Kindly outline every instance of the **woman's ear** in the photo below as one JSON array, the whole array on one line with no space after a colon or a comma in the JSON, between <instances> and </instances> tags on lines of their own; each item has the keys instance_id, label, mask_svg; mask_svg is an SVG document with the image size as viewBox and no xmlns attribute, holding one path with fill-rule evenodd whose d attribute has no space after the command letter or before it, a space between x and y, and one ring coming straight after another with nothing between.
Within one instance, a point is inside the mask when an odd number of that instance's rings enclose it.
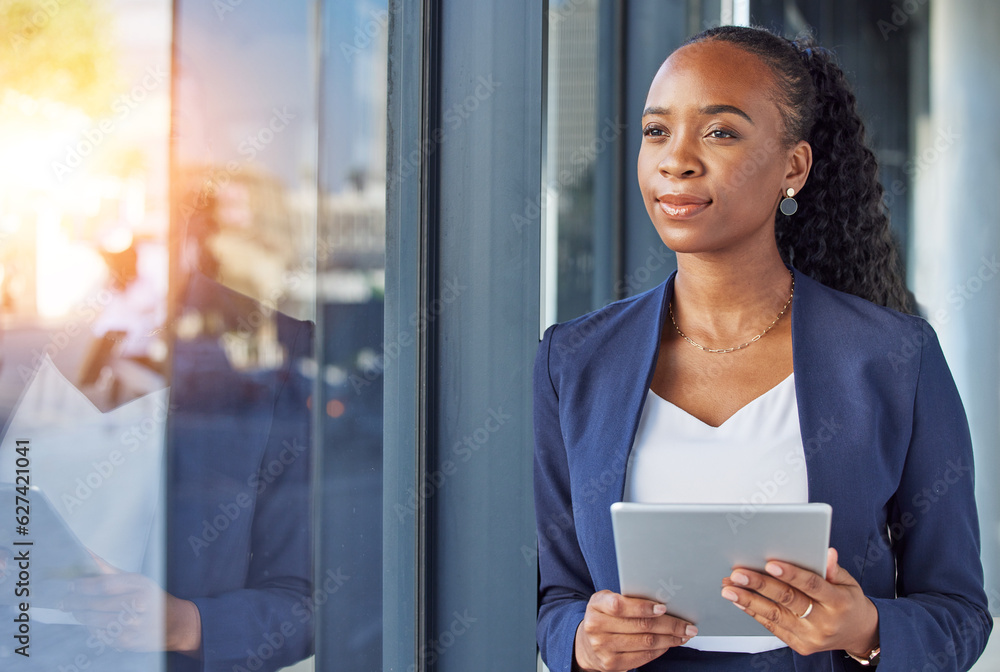
<instances>
[{"instance_id":1,"label":"woman's ear","mask_svg":"<svg viewBox=\"0 0 1000 672\"><path fill-rule=\"evenodd\" d=\"M800 140L792 150L789 156L785 182L786 187L792 187L796 194L800 192L806 182L812 163L812 152L810 144L804 140Z\"/></svg>"}]
</instances>

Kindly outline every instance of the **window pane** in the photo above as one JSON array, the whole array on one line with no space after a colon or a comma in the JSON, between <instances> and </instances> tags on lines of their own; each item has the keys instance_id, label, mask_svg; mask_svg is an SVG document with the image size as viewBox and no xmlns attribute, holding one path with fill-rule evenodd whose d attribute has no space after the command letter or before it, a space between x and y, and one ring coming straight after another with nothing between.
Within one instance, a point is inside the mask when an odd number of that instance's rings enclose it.
<instances>
[{"instance_id":1,"label":"window pane","mask_svg":"<svg viewBox=\"0 0 1000 672\"><path fill-rule=\"evenodd\" d=\"M593 309L595 254L608 255L610 250L595 250L595 225L594 190L598 156L607 150L608 141L600 139L597 115L598 0L550 2L548 21L548 67L546 173L543 178L543 193L546 197L544 229L547 233L545 310L547 323L566 320Z\"/></svg>"},{"instance_id":2,"label":"window pane","mask_svg":"<svg viewBox=\"0 0 1000 672\"><path fill-rule=\"evenodd\" d=\"M0 666L4 669L164 670L164 648L189 645L190 637L165 637L160 620L151 617L166 608L181 621L192 614L185 605L164 595L169 557L164 545L172 493L164 469L171 447L164 437L178 402L171 390L167 310L168 264L171 3L153 0L142 2L7 2L0 6L0 295L0 569ZM179 555L194 556L185 538L171 541Z\"/></svg>"},{"instance_id":3,"label":"window pane","mask_svg":"<svg viewBox=\"0 0 1000 672\"><path fill-rule=\"evenodd\" d=\"M320 363L315 356L315 109L316 45L312 3L307 0L279 3L209 3L181 0L176 3L173 194L171 251L172 421L168 428L168 590L197 604L202 624L202 656L208 669L273 670L298 663L298 669L309 669L317 618L317 603L326 602L313 568L312 478L313 410L324 404L314 396ZM197 660L173 660L175 669L200 669Z\"/></svg>"},{"instance_id":4,"label":"window pane","mask_svg":"<svg viewBox=\"0 0 1000 672\"><path fill-rule=\"evenodd\" d=\"M382 485L383 375L392 347L383 348L383 314L385 283L386 98L388 13L386 0L323 3L323 58L319 157L319 231L317 243L317 316L323 343L319 356L323 406L317 426L321 451L322 518L317 533L321 564L317 572L317 589L336 591L323 608L322 629L317 632L317 665L323 669L382 670ZM330 571L344 578L344 583L330 582Z\"/></svg>"}]
</instances>

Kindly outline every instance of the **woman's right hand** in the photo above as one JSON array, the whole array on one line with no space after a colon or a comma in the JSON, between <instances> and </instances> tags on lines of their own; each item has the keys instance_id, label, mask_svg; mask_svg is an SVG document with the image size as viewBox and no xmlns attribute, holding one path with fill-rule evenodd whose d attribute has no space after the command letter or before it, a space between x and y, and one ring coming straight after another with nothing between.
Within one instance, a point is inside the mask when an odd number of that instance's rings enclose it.
<instances>
[{"instance_id":1,"label":"woman's right hand","mask_svg":"<svg viewBox=\"0 0 1000 672\"><path fill-rule=\"evenodd\" d=\"M593 594L589 601L584 618L576 632L574 651L574 669L583 672L621 672L637 668L657 658L672 647L684 644L697 633L697 628L688 622L665 614L666 606L651 600L628 597L606 590Z\"/></svg>"}]
</instances>

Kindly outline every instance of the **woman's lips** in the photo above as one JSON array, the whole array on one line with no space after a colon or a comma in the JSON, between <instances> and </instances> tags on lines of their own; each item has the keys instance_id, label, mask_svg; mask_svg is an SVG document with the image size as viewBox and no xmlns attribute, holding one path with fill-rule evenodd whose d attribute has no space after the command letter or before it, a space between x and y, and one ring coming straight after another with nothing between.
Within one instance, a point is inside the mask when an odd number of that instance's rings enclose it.
<instances>
[{"instance_id":1,"label":"woman's lips","mask_svg":"<svg viewBox=\"0 0 1000 672\"><path fill-rule=\"evenodd\" d=\"M711 201L695 197L678 195L679 196L664 196L657 199L660 208L668 217L675 218L688 218L698 214L710 205Z\"/></svg>"}]
</instances>

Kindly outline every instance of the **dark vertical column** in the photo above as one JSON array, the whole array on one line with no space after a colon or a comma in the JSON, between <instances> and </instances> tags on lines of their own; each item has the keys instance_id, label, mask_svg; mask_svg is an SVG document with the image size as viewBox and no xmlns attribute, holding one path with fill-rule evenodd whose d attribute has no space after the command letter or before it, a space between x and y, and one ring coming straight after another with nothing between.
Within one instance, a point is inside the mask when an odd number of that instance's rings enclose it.
<instances>
[{"instance_id":1,"label":"dark vertical column","mask_svg":"<svg viewBox=\"0 0 1000 672\"><path fill-rule=\"evenodd\" d=\"M540 234L536 218L524 217L526 204L538 202L541 168L543 4L483 0L440 5L440 80L430 90L440 109L429 133L439 173L431 187L438 205L430 215L434 228L435 261L425 318L432 327L434 353L427 380L433 402L428 415L431 436L420 503L427 513L429 530L427 563L428 623L421 657L429 669L447 671L532 669L535 664L534 632L537 572L534 555L534 524L532 482L531 372L538 341Z\"/></svg>"}]
</instances>

